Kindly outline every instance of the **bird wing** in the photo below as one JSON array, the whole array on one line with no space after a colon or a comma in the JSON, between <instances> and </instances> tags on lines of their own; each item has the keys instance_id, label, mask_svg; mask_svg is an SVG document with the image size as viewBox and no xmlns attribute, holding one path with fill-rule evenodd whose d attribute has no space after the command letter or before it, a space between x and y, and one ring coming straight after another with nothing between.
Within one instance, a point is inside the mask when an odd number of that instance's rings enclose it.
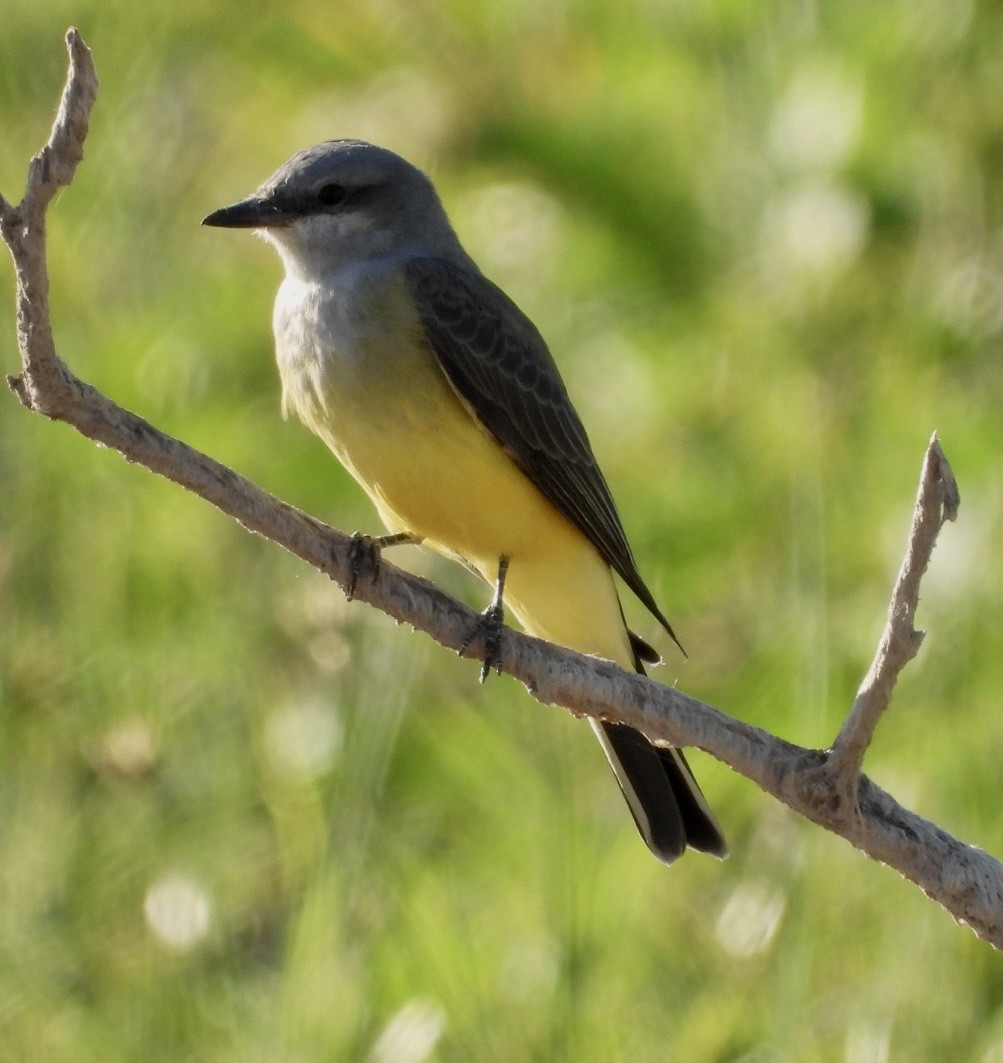
<instances>
[{"instance_id":1,"label":"bird wing","mask_svg":"<svg viewBox=\"0 0 1003 1063\"><path fill-rule=\"evenodd\" d=\"M454 390L544 496L582 532L675 641L673 630L640 576L611 494L596 460L584 428L572 404L550 351L536 328L505 293L479 273L441 258L417 257L407 262L404 275L428 344Z\"/></svg>"}]
</instances>

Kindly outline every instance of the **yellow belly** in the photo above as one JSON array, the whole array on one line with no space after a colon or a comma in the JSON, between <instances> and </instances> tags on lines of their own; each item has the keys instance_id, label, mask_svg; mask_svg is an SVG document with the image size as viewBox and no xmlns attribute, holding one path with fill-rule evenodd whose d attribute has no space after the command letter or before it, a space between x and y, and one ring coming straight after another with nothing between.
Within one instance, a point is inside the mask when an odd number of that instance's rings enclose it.
<instances>
[{"instance_id":1,"label":"yellow belly","mask_svg":"<svg viewBox=\"0 0 1003 1063\"><path fill-rule=\"evenodd\" d=\"M632 659L610 570L591 543L544 497L457 397L431 352L420 342L418 326L396 291L384 292L380 308L352 338L353 349L344 354L318 348L313 358L283 356L280 337L279 360L287 405L325 442L372 499L388 529L421 535L429 547L460 558L493 584L501 555L511 559L504 601L529 633L630 667Z\"/></svg>"}]
</instances>

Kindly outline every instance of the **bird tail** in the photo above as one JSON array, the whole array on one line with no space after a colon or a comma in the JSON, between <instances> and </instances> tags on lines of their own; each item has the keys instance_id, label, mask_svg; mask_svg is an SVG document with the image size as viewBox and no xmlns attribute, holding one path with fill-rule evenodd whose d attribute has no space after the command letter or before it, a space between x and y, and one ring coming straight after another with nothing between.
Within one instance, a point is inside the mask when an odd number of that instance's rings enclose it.
<instances>
[{"instance_id":1,"label":"bird tail","mask_svg":"<svg viewBox=\"0 0 1003 1063\"><path fill-rule=\"evenodd\" d=\"M640 732L624 724L592 720L590 722L612 768L641 836L652 853L662 862L668 864L679 858L688 846L720 858L728 855L727 842L681 751L675 748L655 746ZM644 675L639 648L632 637L636 669Z\"/></svg>"}]
</instances>

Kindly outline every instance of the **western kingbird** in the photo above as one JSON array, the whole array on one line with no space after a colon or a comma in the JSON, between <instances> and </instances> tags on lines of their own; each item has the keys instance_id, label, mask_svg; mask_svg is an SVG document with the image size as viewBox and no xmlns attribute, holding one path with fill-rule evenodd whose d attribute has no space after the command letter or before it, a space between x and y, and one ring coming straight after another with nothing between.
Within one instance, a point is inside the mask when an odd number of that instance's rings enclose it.
<instances>
[{"instance_id":1,"label":"western kingbird","mask_svg":"<svg viewBox=\"0 0 1003 1063\"><path fill-rule=\"evenodd\" d=\"M657 661L657 654L627 628L612 574L615 570L674 640L672 629L640 576L611 495L548 347L533 324L501 290L485 278L459 242L428 176L391 151L355 139L327 142L297 153L248 198L206 216L206 225L254 229L276 248L286 269L272 316L285 412L292 410L319 436L366 491L389 530L461 561L496 586L496 605L504 582L504 602L532 635L644 672L641 661ZM727 842L679 750L653 746L641 733L624 725L590 720L646 844L661 861L671 863L689 846L723 858Z\"/></svg>"}]
</instances>

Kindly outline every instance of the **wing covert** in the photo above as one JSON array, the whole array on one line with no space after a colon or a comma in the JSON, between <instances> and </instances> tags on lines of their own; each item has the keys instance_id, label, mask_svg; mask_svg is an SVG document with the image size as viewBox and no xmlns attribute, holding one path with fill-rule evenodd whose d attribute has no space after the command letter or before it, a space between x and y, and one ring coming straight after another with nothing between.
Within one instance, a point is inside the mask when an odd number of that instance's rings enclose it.
<instances>
[{"instance_id":1,"label":"wing covert","mask_svg":"<svg viewBox=\"0 0 1003 1063\"><path fill-rule=\"evenodd\" d=\"M500 289L478 273L440 258L412 258L405 267L406 283L417 308L427 342L453 388L537 488L591 541L608 562L674 639L674 633L639 574L612 496L592 451L587 434L571 402L550 351L534 325Z\"/></svg>"}]
</instances>

